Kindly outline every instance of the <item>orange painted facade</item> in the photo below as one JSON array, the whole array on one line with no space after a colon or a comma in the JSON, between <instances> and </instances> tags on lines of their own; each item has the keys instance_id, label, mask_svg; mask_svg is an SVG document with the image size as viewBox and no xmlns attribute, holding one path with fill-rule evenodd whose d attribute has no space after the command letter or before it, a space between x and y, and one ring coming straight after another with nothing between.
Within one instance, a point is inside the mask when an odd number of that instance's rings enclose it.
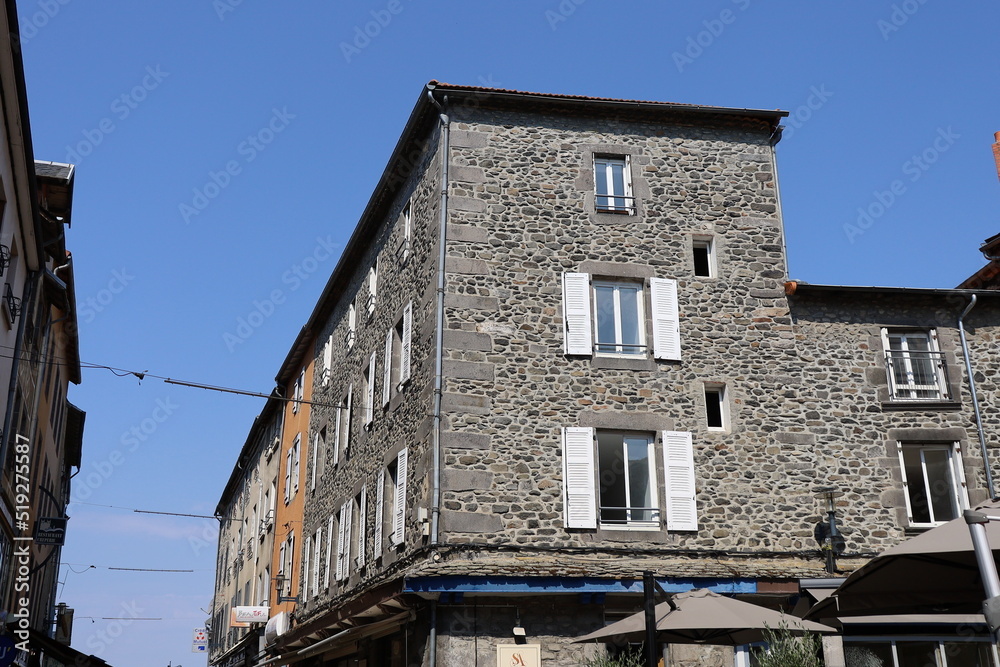
<instances>
[{"instance_id":1,"label":"orange painted facade","mask_svg":"<svg viewBox=\"0 0 1000 667\"><path fill-rule=\"evenodd\" d=\"M310 419L314 365L312 353L292 356L286 363L277 379L287 401L285 406L278 474L278 495L275 507L275 535L272 559L272 572L286 578L278 591L278 580L272 580L273 593L270 597L270 617L283 612L293 612L297 604L291 601L280 602L280 597L294 597L299 589L302 551L304 542L302 531L303 510L308 481L306 475L310 443L309 423ZM311 352L313 345L311 338L304 347ZM295 402L296 398L306 402Z\"/></svg>"}]
</instances>

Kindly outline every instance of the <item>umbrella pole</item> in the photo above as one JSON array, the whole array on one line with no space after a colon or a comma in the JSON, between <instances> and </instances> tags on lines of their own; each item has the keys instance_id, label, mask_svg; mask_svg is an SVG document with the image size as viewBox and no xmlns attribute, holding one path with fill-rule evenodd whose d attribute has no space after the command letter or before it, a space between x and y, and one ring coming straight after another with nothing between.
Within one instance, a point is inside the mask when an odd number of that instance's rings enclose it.
<instances>
[{"instance_id":1,"label":"umbrella pole","mask_svg":"<svg viewBox=\"0 0 1000 667\"><path fill-rule=\"evenodd\" d=\"M655 585L654 576L652 571L643 571L643 580L645 624L647 667L657 667L656 634L655 607Z\"/></svg>"},{"instance_id":2,"label":"umbrella pole","mask_svg":"<svg viewBox=\"0 0 1000 667\"><path fill-rule=\"evenodd\" d=\"M964 515L965 520L968 524L976 558L987 597L983 605L983 611L996 643L997 639L997 631L1000 626L1000 579L987 537L985 525L993 518L974 510L965 510Z\"/></svg>"}]
</instances>

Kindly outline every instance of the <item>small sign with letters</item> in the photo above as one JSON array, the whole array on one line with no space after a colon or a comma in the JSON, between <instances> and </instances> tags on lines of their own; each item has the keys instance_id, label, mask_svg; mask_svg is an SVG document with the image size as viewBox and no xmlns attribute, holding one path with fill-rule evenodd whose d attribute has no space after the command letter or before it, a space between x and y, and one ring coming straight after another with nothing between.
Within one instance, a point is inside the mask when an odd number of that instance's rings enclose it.
<instances>
[{"instance_id":1,"label":"small sign with letters","mask_svg":"<svg viewBox=\"0 0 1000 667\"><path fill-rule=\"evenodd\" d=\"M511 645L497 645L497 667L540 667L540 644L515 644Z\"/></svg>"}]
</instances>

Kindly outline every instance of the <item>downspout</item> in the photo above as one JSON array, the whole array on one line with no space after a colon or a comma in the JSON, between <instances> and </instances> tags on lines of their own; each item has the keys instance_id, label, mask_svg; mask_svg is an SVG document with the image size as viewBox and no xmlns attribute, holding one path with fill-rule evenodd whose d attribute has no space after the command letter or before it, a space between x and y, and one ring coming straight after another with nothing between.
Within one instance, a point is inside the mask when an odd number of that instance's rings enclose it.
<instances>
[{"instance_id":1,"label":"downspout","mask_svg":"<svg viewBox=\"0 0 1000 667\"><path fill-rule=\"evenodd\" d=\"M977 303L977 296L973 294L970 302L958 319L958 326L966 369L974 411L986 479L987 487L990 499L995 499L994 485L989 463L987 449L976 388L963 321L965 317Z\"/></svg>"},{"instance_id":2,"label":"downspout","mask_svg":"<svg viewBox=\"0 0 1000 667\"><path fill-rule=\"evenodd\" d=\"M771 158L772 174L774 185L776 208L776 212L779 223L779 229L781 237L782 259L785 271L785 278L782 282L788 281L788 260L786 239L782 205L780 191L780 184L777 166L776 149L776 145L780 140L783 132L784 126L777 125L774 129L769 139L769 145L771 149Z\"/></svg>"},{"instance_id":3,"label":"downspout","mask_svg":"<svg viewBox=\"0 0 1000 667\"><path fill-rule=\"evenodd\" d=\"M428 640L429 644L428 661L429 667L436 667L436 661L437 624L437 600L431 600L430 603L431 610L429 636Z\"/></svg>"},{"instance_id":4,"label":"downspout","mask_svg":"<svg viewBox=\"0 0 1000 667\"><path fill-rule=\"evenodd\" d=\"M433 97L433 86L429 85L427 93L429 100L438 109L441 129L441 171L439 247L436 304L435 361L433 423L432 434L432 473L431 546L437 546L439 542L439 532L441 497L441 445L443 378L443 346L445 287L445 272L448 208L449 154L450 141L449 132L449 119L445 112L444 106ZM447 95L442 100L447 105ZM433 659L430 664L434 665Z\"/></svg>"},{"instance_id":5,"label":"downspout","mask_svg":"<svg viewBox=\"0 0 1000 667\"><path fill-rule=\"evenodd\" d=\"M7 402L5 408L5 412L2 435L0 435L0 462L6 461L9 444L13 418L13 412L18 380L19 367L23 350L23 341L27 314L33 306L38 282L42 271L31 271L28 277L12 356L11 376L9 380Z\"/></svg>"}]
</instances>

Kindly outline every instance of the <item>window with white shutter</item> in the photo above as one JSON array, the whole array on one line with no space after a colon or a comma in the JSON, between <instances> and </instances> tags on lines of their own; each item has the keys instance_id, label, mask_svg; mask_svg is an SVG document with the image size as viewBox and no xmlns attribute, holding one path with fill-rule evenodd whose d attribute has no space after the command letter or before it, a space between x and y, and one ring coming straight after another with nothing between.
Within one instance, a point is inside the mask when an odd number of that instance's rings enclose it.
<instances>
[{"instance_id":1,"label":"window with white shutter","mask_svg":"<svg viewBox=\"0 0 1000 667\"><path fill-rule=\"evenodd\" d=\"M594 453L594 432L593 428L575 427L565 427L563 431L563 498L565 527L570 528L592 529L597 527L596 483Z\"/></svg>"},{"instance_id":2,"label":"window with white shutter","mask_svg":"<svg viewBox=\"0 0 1000 667\"><path fill-rule=\"evenodd\" d=\"M654 359L681 360L677 281L665 278L649 278L648 288L642 281L610 278L594 279L587 273L568 273L563 273L564 352L569 355L590 356L594 355L627 358L648 358L651 351ZM652 346L647 341L647 321L653 332Z\"/></svg>"},{"instance_id":3,"label":"window with white shutter","mask_svg":"<svg viewBox=\"0 0 1000 667\"><path fill-rule=\"evenodd\" d=\"M696 499L696 482L693 455L692 436L690 432L662 431L666 497L666 522L668 530L685 531L694 531L698 530Z\"/></svg>"},{"instance_id":4,"label":"window with white shutter","mask_svg":"<svg viewBox=\"0 0 1000 667\"><path fill-rule=\"evenodd\" d=\"M662 527L659 506L653 434L604 430L599 430L597 434L599 506L599 522L602 527L652 528L657 529Z\"/></svg>"},{"instance_id":5,"label":"window with white shutter","mask_svg":"<svg viewBox=\"0 0 1000 667\"><path fill-rule=\"evenodd\" d=\"M329 589L330 576L331 572L331 560L333 548L333 539L335 524L335 516L331 514L328 521L326 549L326 554L324 564L324 575L323 580L325 589Z\"/></svg>"},{"instance_id":6,"label":"window with white shutter","mask_svg":"<svg viewBox=\"0 0 1000 667\"><path fill-rule=\"evenodd\" d=\"M292 461L292 490L293 496L299 487L301 438L301 433L298 433L295 439L291 450L293 454Z\"/></svg>"},{"instance_id":7,"label":"window with white shutter","mask_svg":"<svg viewBox=\"0 0 1000 667\"><path fill-rule=\"evenodd\" d=\"M367 507L366 486L363 485L359 494L356 498L356 502L358 506L357 513L357 545L356 562L358 571L363 569L366 563L366 547L367 525Z\"/></svg>"},{"instance_id":8,"label":"window with white shutter","mask_svg":"<svg viewBox=\"0 0 1000 667\"><path fill-rule=\"evenodd\" d=\"M352 537L353 508L354 502L352 498L344 503L342 510L342 518L344 525L344 551L343 555L344 559L343 578L346 579L350 576L351 564Z\"/></svg>"},{"instance_id":9,"label":"window with white shutter","mask_svg":"<svg viewBox=\"0 0 1000 667\"><path fill-rule=\"evenodd\" d=\"M679 312L676 280L663 278L650 278L650 284L652 317L653 323L653 355L656 359L675 360L681 360L681 348L679 328Z\"/></svg>"},{"instance_id":10,"label":"window with white shutter","mask_svg":"<svg viewBox=\"0 0 1000 667\"><path fill-rule=\"evenodd\" d=\"M567 355L593 355L590 280L589 274L583 273L563 273L564 337L564 350Z\"/></svg>"},{"instance_id":11,"label":"window with white shutter","mask_svg":"<svg viewBox=\"0 0 1000 667\"><path fill-rule=\"evenodd\" d=\"M344 539L345 525L345 511L342 505L339 513L338 513L336 561L335 568L335 580L339 582L344 579L345 565L345 547L347 546Z\"/></svg>"},{"instance_id":12,"label":"window with white shutter","mask_svg":"<svg viewBox=\"0 0 1000 667\"><path fill-rule=\"evenodd\" d=\"M293 463L293 450L289 449L286 454L284 485L284 501L287 505L291 498L292 488L291 483Z\"/></svg>"},{"instance_id":13,"label":"window with white shutter","mask_svg":"<svg viewBox=\"0 0 1000 667\"><path fill-rule=\"evenodd\" d=\"M383 467L379 473L376 484L376 502L374 522L373 547L373 558L377 559L382 555L383 535L385 526L384 511L384 494L386 482L386 471Z\"/></svg>"},{"instance_id":14,"label":"window with white shutter","mask_svg":"<svg viewBox=\"0 0 1000 667\"><path fill-rule=\"evenodd\" d=\"M393 494L393 503L392 540L393 546L399 546L403 544L405 524L406 492L407 468L407 449L403 448L397 455Z\"/></svg>"},{"instance_id":15,"label":"window with white shutter","mask_svg":"<svg viewBox=\"0 0 1000 667\"><path fill-rule=\"evenodd\" d=\"M402 321L401 349L400 356L399 382L401 386L409 381L411 373L411 357L412 335L413 307L411 300L404 309Z\"/></svg>"},{"instance_id":16,"label":"window with white shutter","mask_svg":"<svg viewBox=\"0 0 1000 667\"><path fill-rule=\"evenodd\" d=\"M383 408L388 405L392 394L393 347L394 335L394 331L390 328L387 332L385 341L383 373L382 400Z\"/></svg>"},{"instance_id":17,"label":"window with white shutter","mask_svg":"<svg viewBox=\"0 0 1000 667\"><path fill-rule=\"evenodd\" d=\"M315 542L315 534L311 537L307 537L304 542L303 559L303 575L300 582L301 595L303 600L308 599L309 595L310 573L310 562Z\"/></svg>"},{"instance_id":18,"label":"window with white shutter","mask_svg":"<svg viewBox=\"0 0 1000 667\"><path fill-rule=\"evenodd\" d=\"M314 597L318 596L320 591L319 586L319 579L322 544L322 527L319 527L313 538L313 561L312 580L311 589Z\"/></svg>"},{"instance_id":19,"label":"window with white shutter","mask_svg":"<svg viewBox=\"0 0 1000 667\"><path fill-rule=\"evenodd\" d=\"M364 395L364 425L367 429L372 423L374 416L375 381L376 361L376 353L372 352L370 356L368 365L365 370L363 375L365 380Z\"/></svg>"}]
</instances>

